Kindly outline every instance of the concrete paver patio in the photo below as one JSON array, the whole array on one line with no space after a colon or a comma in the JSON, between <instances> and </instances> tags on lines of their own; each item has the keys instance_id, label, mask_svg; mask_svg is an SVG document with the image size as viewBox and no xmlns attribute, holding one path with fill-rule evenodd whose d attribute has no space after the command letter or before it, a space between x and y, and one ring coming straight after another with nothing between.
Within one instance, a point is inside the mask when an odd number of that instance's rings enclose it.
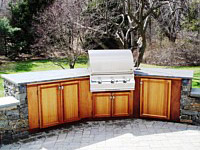
<instances>
[{"instance_id":1,"label":"concrete paver patio","mask_svg":"<svg viewBox=\"0 0 200 150\"><path fill-rule=\"evenodd\" d=\"M3 150L19 150L27 150L31 149L36 150L189 150L200 150L200 126L196 126L178 123L167 122L159 121L155 121L136 119L125 119L121 120L99 121L90 121L82 123L75 125L71 125L66 127L62 127L58 129L53 129L47 132L42 132L34 134L28 139L24 139L16 143L11 144L7 145L3 145L0 149Z\"/></svg>"}]
</instances>

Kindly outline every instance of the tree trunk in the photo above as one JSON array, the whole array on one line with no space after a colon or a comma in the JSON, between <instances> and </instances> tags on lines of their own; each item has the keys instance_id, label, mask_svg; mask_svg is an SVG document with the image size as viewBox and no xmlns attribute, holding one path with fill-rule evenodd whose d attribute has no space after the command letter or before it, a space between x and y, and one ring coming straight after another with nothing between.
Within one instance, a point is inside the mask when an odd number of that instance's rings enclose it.
<instances>
[{"instance_id":1,"label":"tree trunk","mask_svg":"<svg viewBox=\"0 0 200 150\"><path fill-rule=\"evenodd\" d=\"M139 49L139 53L138 64L137 62L138 68L141 62L142 62L144 53L146 48L146 36L144 32L144 35L142 37L142 45Z\"/></svg>"},{"instance_id":2,"label":"tree trunk","mask_svg":"<svg viewBox=\"0 0 200 150\"><path fill-rule=\"evenodd\" d=\"M177 39L176 35L172 35L172 33L164 32L164 33L167 37L170 42L175 43L176 41L176 37Z\"/></svg>"},{"instance_id":3,"label":"tree trunk","mask_svg":"<svg viewBox=\"0 0 200 150\"><path fill-rule=\"evenodd\" d=\"M169 41L173 43L177 42L176 41L176 37L175 36L172 36L168 37Z\"/></svg>"},{"instance_id":4,"label":"tree trunk","mask_svg":"<svg viewBox=\"0 0 200 150\"><path fill-rule=\"evenodd\" d=\"M198 30L197 37L197 39L200 39L200 30Z\"/></svg>"},{"instance_id":5,"label":"tree trunk","mask_svg":"<svg viewBox=\"0 0 200 150\"><path fill-rule=\"evenodd\" d=\"M69 63L70 69L74 69L75 65L75 61L70 61Z\"/></svg>"}]
</instances>

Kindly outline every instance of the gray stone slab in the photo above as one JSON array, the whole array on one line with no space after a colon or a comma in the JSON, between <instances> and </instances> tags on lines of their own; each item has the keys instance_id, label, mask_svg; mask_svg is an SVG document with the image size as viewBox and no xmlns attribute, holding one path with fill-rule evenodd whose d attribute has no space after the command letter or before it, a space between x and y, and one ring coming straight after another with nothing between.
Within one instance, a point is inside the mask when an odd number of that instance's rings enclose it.
<instances>
[{"instance_id":1,"label":"gray stone slab","mask_svg":"<svg viewBox=\"0 0 200 150\"><path fill-rule=\"evenodd\" d=\"M193 76L194 71L192 70L183 70L171 69L155 68L141 68L141 70L136 70L134 71L135 75L142 76L156 76L163 77L178 78L190 79L194 77Z\"/></svg>"},{"instance_id":2,"label":"gray stone slab","mask_svg":"<svg viewBox=\"0 0 200 150\"><path fill-rule=\"evenodd\" d=\"M5 109L14 107L20 104L19 100L18 100L15 98L11 96L7 96L9 97L4 97L0 98L0 109Z\"/></svg>"},{"instance_id":3,"label":"gray stone slab","mask_svg":"<svg viewBox=\"0 0 200 150\"><path fill-rule=\"evenodd\" d=\"M72 78L82 77L86 77L89 76L89 69L85 68L79 68L75 69L71 69L57 70L46 71L34 72L30 72L14 74L5 74L1 75L2 77L3 78L17 85L22 84L35 83L40 82L44 82L56 80L62 80ZM140 70L135 70L134 73L135 75L142 76L157 76L161 77L180 78L189 79L193 78L193 71L189 70L181 70L171 69L151 68L143 68Z\"/></svg>"},{"instance_id":4,"label":"gray stone slab","mask_svg":"<svg viewBox=\"0 0 200 150\"><path fill-rule=\"evenodd\" d=\"M30 72L14 74L5 74L1 75L2 77L3 78L17 85L20 84L26 84L30 83L43 82L57 80L61 80L71 78L75 78L80 77L89 76L89 72L87 68L80 68L76 69L72 69L56 70L45 71L35 72Z\"/></svg>"},{"instance_id":5,"label":"gray stone slab","mask_svg":"<svg viewBox=\"0 0 200 150\"><path fill-rule=\"evenodd\" d=\"M192 88L190 95L192 97L200 97L200 88Z\"/></svg>"}]
</instances>

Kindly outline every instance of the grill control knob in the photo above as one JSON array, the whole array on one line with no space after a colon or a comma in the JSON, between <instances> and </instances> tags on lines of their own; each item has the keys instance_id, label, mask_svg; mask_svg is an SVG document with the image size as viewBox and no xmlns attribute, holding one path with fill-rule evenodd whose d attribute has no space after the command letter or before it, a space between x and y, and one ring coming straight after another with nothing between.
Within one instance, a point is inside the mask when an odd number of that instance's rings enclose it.
<instances>
[{"instance_id":1,"label":"grill control knob","mask_svg":"<svg viewBox=\"0 0 200 150\"><path fill-rule=\"evenodd\" d=\"M100 80L99 79L98 84L102 84L102 81Z\"/></svg>"},{"instance_id":2,"label":"grill control knob","mask_svg":"<svg viewBox=\"0 0 200 150\"><path fill-rule=\"evenodd\" d=\"M127 83L127 80L123 80L123 83Z\"/></svg>"},{"instance_id":3,"label":"grill control knob","mask_svg":"<svg viewBox=\"0 0 200 150\"><path fill-rule=\"evenodd\" d=\"M111 82L113 85L115 81L113 80L111 80Z\"/></svg>"}]
</instances>

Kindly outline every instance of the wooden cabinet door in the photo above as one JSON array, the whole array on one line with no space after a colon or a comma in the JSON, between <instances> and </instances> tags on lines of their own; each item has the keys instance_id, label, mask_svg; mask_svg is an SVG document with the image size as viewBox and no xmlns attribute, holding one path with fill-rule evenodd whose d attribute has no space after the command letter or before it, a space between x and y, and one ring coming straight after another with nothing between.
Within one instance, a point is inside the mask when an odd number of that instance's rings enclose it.
<instances>
[{"instance_id":1,"label":"wooden cabinet door","mask_svg":"<svg viewBox=\"0 0 200 150\"><path fill-rule=\"evenodd\" d=\"M61 83L62 91L62 97L63 119L64 122L69 122L74 121L79 119L79 82L77 81L74 81L70 82L65 82Z\"/></svg>"},{"instance_id":2,"label":"wooden cabinet door","mask_svg":"<svg viewBox=\"0 0 200 150\"><path fill-rule=\"evenodd\" d=\"M48 85L43 85L39 86L39 99L40 121L40 127L42 128L52 126L60 123L61 121L60 115L61 113L60 109L61 107L60 91L59 88L60 84L46 84Z\"/></svg>"},{"instance_id":3,"label":"wooden cabinet door","mask_svg":"<svg viewBox=\"0 0 200 150\"><path fill-rule=\"evenodd\" d=\"M118 93L113 93L112 96L113 94L112 104L113 108L112 106L112 116L129 116L129 108L130 92L120 92Z\"/></svg>"},{"instance_id":4,"label":"wooden cabinet door","mask_svg":"<svg viewBox=\"0 0 200 150\"><path fill-rule=\"evenodd\" d=\"M159 118L164 119L170 119L170 109L171 91L171 80L155 79L151 79L143 78L141 79L140 96L140 116L143 117Z\"/></svg>"},{"instance_id":5,"label":"wooden cabinet door","mask_svg":"<svg viewBox=\"0 0 200 150\"><path fill-rule=\"evenodd\" d=\"M111 117L112 105L111 94L109 93L95 93L97 94L93 94L93 117Z\"/></svg>"}]
</instances>

